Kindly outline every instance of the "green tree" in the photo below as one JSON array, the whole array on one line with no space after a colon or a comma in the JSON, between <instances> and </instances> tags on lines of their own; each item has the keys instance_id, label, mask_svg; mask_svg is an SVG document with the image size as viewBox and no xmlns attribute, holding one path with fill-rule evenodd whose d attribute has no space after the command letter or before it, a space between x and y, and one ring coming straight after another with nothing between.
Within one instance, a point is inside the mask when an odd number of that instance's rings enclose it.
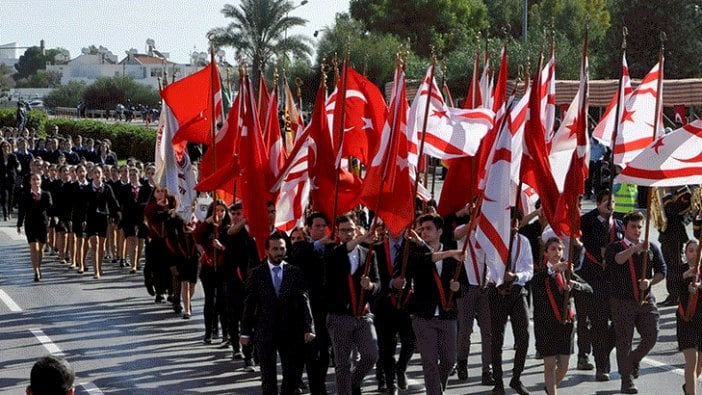
<instances>
[{"instance_id":1,"label":"green tree","mask_svg":"<svg viewBox=\"0 0 702 395\"><path fill-rule=\"evenodd\" d=\"M622 27L626 26L629 34L627 40L627 60L632 78L643 78L658 60L660 44L660 33L665 31L667 38L665 45L665 61L664 70L665 78L685 78L700 77L702 73L699 55L702 51L702 40L699 33L702 28L702 0L611 0L612 19L613 23L607 34L604 47L606 59L601 68L601 75L618 79L621 68L620 48Z\"/></svg>"},{"instance_id":2,"label":"green tree","mask_svg":"<svg viewBox=\"0 0 702 395\"><path fill-rule=\"evenodd\" d=\"M18 88L53 88L57 87L61 85L61 73L57 71L52 71L38 70L37 72L31 75L26 78L18 80L17 85Z\"/></svg>"},{"instance_id":3,"label":"green tree","mask_svg":"<svg viewBox=\"0 0 702 395\"><path fill-rule=\"evenodd\" d=\"M322 64L325 59L328 65L336 57L341 64L348 48L350 62L353 67L360 72L365 72L369 79L381 88L388 81L392 81L396 54L403 46L403 42L391 34L366 31L363 22L350 18L348 14L339 14L333 27L323 30L317 49L317 65Z\"/></svg>"},{"instance_id":4,"label":"green tree","mask_svg":"<svg viewBox=\"0 0 702 395\"><path fill-rule=\"evenodd\" d=\"M430 57L432 45L446 53L451 52L472 36L475 32L486 29L488 25L487 9L482 0L351 0L350 7L350 13L352 17L363 22L369 31L376 33L388 33L396 36L403 40L409 39L414 51L421 56Z\"/></svg>"},{"instance_id":5,"label":"green tree","mask_svg":"<svg viewBox=\"0 0 702 395\"><path fill-rule=\"evenodd\" d=\"M252 77L256 85L258 81L260 66L269 62L273 56L284 57L291 53L292 57L307 59L313 51L309 45L310 38L300 35L288 34L288 30L306 24L307 20L287 14L295 8L292 2L288 0L242 0L238 7L227 3L222 10L223 15L234 20L227 26L211 29L208 35L216 47L232 47L237 50L237 55L243 56L252 63Z\"/></svg>"},{"instance_id":6,"label":"green tree","mask_svg":"<svg viewBox=\"0 0 702 395\"><path fill-rule=\"evenodd\" d=\"M6 91L15 86L15 82L12 76L13 71L11 67L5 64L0 64L0 92Z\"/></svg>"},{"instance_id":7,"label":"green tree","mask_svg":"<svg viewBox=\"0 0 702 395\"><path fill-rule=\"evenodd\" d=\"M24 54L20 56L17 64L15 64L15 68L18 72L12 77L17 81L21 79L26 78L35 73L41 69L45 69L45 57L40 48L36 46L27 49Z\"/></svg>"},{"instance_id":8,"label":"green tree","mask_svg":"<svg viewBox=\"0 0 702 395\"><path fill-rule=\"evenodd\" d=\"M66 107L75 108L76 104L82 99L86 86L85 82L71 81L66 85L60 86L52 90L44 99L45 104L47 108Z\"/></svg>"},{"instance_id":9,"label":"green tree","mask_svg":"<svg viewBox=\"0 0 702 395\"><path fill-rule=\"evenodd\" d=\"M130 76L125 77L103 77L99 78L85 89L82 95L84 101L87 108L93 109L112 110L120 103L126 105L127 100L131 100L132 105L144 104L153 107L157 107L160 99L159 94L152 88L135 82Z\"/></svg>"}]
</instances>

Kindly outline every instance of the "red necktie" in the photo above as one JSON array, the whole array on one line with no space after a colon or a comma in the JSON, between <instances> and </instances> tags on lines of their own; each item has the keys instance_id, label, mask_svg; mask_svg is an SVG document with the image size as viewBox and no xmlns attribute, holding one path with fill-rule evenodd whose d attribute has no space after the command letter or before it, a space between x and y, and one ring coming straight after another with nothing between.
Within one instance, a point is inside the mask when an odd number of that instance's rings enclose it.
<instances>
[{"instance_id":1,"label":"red necktie","mask_svg":"<svg viewBox=\"0 0 702 395\"><path fill-rule=\"evenodd\" d=\"M40 194L36 192L32 192L35 203L36 202L40 200Z\"/></svg>"}]
</instances>

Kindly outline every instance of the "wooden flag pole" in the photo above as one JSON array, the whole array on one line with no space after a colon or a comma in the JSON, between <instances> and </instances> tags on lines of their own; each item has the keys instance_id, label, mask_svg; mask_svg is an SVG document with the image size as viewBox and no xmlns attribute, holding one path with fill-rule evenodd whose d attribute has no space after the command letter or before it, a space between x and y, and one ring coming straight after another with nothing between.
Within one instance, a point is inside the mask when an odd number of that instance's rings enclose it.
<instances>
[{"instance_id":1,"label":"wooden flag pole","mask_svg":"<svg viewBox=\"0 0 702 395\"><path fill-rule=\"evenodd\" d=\"M570 223L569 248L567 263L568 267L565 273L566 282L566 286L563 294L563 298L561 314L561 322L564 324L568 322L570 294L569 284L572 278L573 266L573 257L575 252L576 234L576 226L579 214L579 204L580 196L576 195L572 203ZM580 99L580 106L579 113L585 117L581 122L584 122L585 132L586 134L588 126L587 116L587 109L588 103L587 101L589 80L585 85L583 96ZM588 78L586 74L590 71L585 67L588 54L588 22L586 21L584 37L584 43L583 56L581 70L581 78ZM577 155L577 147L573 155Z\"/></svg>"},{"instance_id":2,"label":"wooden flag pole","mask_svg":"<svg viewBox=\"0 0 702 395\"><path fill-rule=\"evenodd\" d=\"M350 52L348 49L347 51L343 66L343 72L342 85L339 93L341 101L337 100L337 105L341 104L340 112L339 130L335 131L337 141L336 152L337 156L341 156L341 151L343 147L343 138L345 121L346 87L347 83ZM337 228L336 221L338 206L339 184L339 178L341 170L341 163L337 163L336 166L334 201L332 215L332 220L334 224L334 231Z\"/></svg>"},{"instance_id":3,"label":"wooden flag pole","mask_svg":"<svg viewBox=\"0 0 702 395\"><path fill-rule=\"evenodd\" d=\"M382 201L383 191L384 185L387 179L387 175L389 167L390 158L387 152L383 159L383 169L378 192L375 209L376 214L373 219L369 232L374 233L377 227L378 214ZM397 124L399 121L399 117L398 108L395 108L392 115L391 128L390 127L391 135L387 147L389 151L392 146L398 137L395 132L397 129ZM364 272L365 278L369 275L372 257L374 253L373 244L371 244L365 261ZM365 292L360 292L358 307L358 314L361 314L364 303ZM401 68L404 72L404 63L398 53L396 60L396 70Z\"/></svg>"},{"instance_id":4,"label":"wooden flag pole","mask_svg":"<svg viewBox=\"0 0 702 395\"><path fill-rule=\"evenodd\" d=\"M433 93L434 79L436 63L436 58L433 54L429 81L429 85L427 98L427 102L425 107L422 131L422 135L420 141L419 151L417 157L421 159L424 152L425 139L432 94ZM409 250L409 243L405 242L403 246L403 257L401 265L400 277L405 279L408 260ZM413 190L413 198L415 201L415 212L416 210L416 200L419 183L420 174L415 174L415 180ZM398 308L402 308L402 298L398 298L396 306ZM407 230L410 230L414 222L414 221L407 225ZM416 93L421 95L421 90Z\"/></svg>"},{"instance_id":5,"label":"wooden flag pole","mask_svg":"<svg viewBox=\"0 0 702 395\"><path fill-rule=\"evenodd\" d=\"M615 166L614 166L616 142L618 136L620 117L622 102L624 98L622 94L624 74L622 69L620 76L618 85L617 100L616 106L614 128L612 132L611 150L610 159L610 170L609 189L611 194L609 208L612 209L612 201L614 196L614 192L613 190L615 174L614 175ZM627 44L626 40L628 33L628 29L623 26L622 35L621 54L622 54L621 58L624 59Z\"/></svg>"},{"instance_id":6,"label":"wooden flag pole","mask_svg":"<svg viewBox=\"0 0 702 395\"><path fill-rule=\"evenodd\" d=\"M660 38L659 65L659 77L657 83L656 107L652 135L652 141L656 139L657 135L657 131L661 114L662 87L664 75L664 43L666 39L666 34L661 31ZM651 207L654 189L650 186L647 191L647 205L645 223L645 235L644 244L646 247L646 252L643 257L642 270L640 276L640 281L645 280L648 271L649 257L650 253L649 246L649 237L651 217ZM646 304L645 292L640 292L639 294L641 304Z\"/></svg>"}]
</instances>

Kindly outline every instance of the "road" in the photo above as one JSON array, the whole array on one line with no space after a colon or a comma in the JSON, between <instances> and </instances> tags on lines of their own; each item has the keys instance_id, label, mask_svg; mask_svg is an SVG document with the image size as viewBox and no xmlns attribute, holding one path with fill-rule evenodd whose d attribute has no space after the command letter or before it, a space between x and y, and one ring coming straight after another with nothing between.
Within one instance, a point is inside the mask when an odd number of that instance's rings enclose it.
<instances>
[{"instance_id":1,"label":"road","mask_svg":"<svg viewBox=\"0 0 702 395\"><path fill-rule=\"evenodd\" d=\"M166 304L155 304L143 286L141 273L131 275L115 264L106 264L104 277L97 281L89 275L82 276L60 264L54 256L47 257L43 270L44 279L34 284L27 246L23 237L16 234L13 223L0 222L0 394L24 393L32 364L41 356L51 353L63 355L73 364L77 374L76 389L78 394L260 394L258 373L244 373L242 361L231 361L231 351L214 342L211 346L203 344L202 291L198 289L193 308L193 320L184 320L170 310ZM655 348L642 363L641 376L636 382L642 394L666 394L679 393L683 380L682 372L683 360L676 343L674 307L661 308L660 334ZM562 394L617 394L621 384L615 372L610 382L598 383L594 381L594 372L575 371L576 357L571 358L571 369L561 387ZM489 393L491 388L480 385L479 346L474 346L469 361L469 379L467 383L459 383L455 376L451 378L447 394L472 394ZM543 393L542 362L534 359L534 348L532 335L523 382L534 393ZM411 385L409 393L423 393L421 366L416 353L408 373ZM511 331L507 329L505 345L505 385L509 382L513 352ZM365 380L364 393L373 393L377 385L372 374ZM664 285L660 284L653 289L659 300L666 296ZM333 367L328 377L328 387L333 391ZM472 343L480 345L476 327ZM612 352L612 367L616 370L616 361Z\"/></svg>"}]
</instances>

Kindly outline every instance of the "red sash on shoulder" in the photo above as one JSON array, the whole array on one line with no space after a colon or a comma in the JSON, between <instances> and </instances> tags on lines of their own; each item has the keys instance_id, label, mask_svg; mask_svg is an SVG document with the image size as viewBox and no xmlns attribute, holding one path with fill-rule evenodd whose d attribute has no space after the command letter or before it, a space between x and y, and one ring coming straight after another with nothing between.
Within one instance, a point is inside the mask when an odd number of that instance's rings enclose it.
<instances>
[{"instance_id":1,"label":"red sash on shoulder","mask_svg":"<svg viewBox=\"0 0 702 395\"><path fill-rule=\"evenodd\" d=\"M633 261L633 255L629 257L628 263L630 274L633 290L634 296L637 301L641 300L640 297L638 282L635 270L634 259ZM621 242L622 246L626 249L629 247L623 239Z\"/></svg>"}]
</instances>

